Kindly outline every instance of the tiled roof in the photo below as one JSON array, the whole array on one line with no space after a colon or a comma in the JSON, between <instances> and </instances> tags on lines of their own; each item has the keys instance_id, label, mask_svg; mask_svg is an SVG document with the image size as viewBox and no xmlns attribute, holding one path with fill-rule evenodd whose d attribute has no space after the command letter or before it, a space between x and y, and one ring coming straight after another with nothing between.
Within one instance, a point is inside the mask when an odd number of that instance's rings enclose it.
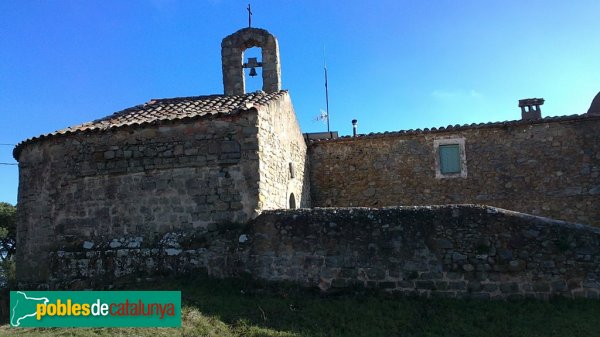
<instances>
[{"instance_id":1,"label":"tiled roof","mask_svg":"<svg viewBox=\"0 0 600 337\"><path fill-rule=\"evenodd\" d=\"M213 116L217 118L224 115L229 115L261 106L284 95L287 91L284 90L272 93L258 92L235 96L216 95L185 97L161 99L153 99L146 103L122 110L106 117L93 121L70 127L37 137L30 138L18 144L13 152L16 159L22 146L29 142L57 136L89 131L102 131L127 126L142 125L167 121Z\"/></svg>"},{"instance_id":2,"label":"tiled roof","mask_svg":"<svg viewBox=\"0 0 600 337\"><path fill-rule=\"evenodd\" d=\"M589 120L600 119L599 115L580 114L582 115L572 115L549 117L533 120L516 120L499 122L477 123L458 125L460 124L446 126L420 129L415 129L395 131L390 131L365 134L359 134L355 137L349 135L331 139L310 139L310 143L329 142L343 141L361 139L377 138L393 136L434 133L451 132L473 129L507 127L521 125L528 125L555 122L582 120Z\"/></svg>"}]
</instances>

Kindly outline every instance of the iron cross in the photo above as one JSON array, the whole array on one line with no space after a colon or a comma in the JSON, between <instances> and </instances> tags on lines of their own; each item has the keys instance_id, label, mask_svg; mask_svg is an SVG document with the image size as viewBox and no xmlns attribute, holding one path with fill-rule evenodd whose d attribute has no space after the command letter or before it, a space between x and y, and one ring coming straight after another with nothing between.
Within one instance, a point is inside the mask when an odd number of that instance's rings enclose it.
<instances>
[{"instance_id":1,"label":"iron cross","mask_svg":"<svg viewBox=\"0 0 600 337\"><path fill-rule=\"evenodd\" d=\"M249 3L247 8L248 14L248 26L250 29L251 25L251 17L253 13L252 13L251 9L251 5Z\"/></svg>"}]
</instances>

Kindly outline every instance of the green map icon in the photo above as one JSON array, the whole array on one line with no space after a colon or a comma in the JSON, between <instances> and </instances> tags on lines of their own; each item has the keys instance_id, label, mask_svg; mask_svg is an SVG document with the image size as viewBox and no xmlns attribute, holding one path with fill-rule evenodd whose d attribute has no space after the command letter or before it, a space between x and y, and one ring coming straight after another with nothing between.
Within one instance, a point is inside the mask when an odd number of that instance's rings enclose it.
<instances>
[{"instance_id":1,"label":"green map icon","mask_svg":"<svg viewBox=\"0 0 600 337\"><path fill-rule=\"evenodd\" d=\"M20 326L23 320L36 320L37 306L39 304L47 304L49 301L49 299L45 297L32 297L28 296L25 292L21 291L17 291L15 292L11 292L10 297L10 322L11 326L17 327Z\"/></svg>"},{"instance_id":2,"label":"green map icon","mask_svg":"<svg viewBox=\"0 0 600 337\"><path fill-rule=\"evenodd\" d=\"M38 327L181 327L181 291L44 291L24 290L24 291L10 291L10 325L15 328Z\"/></svg>"}]
</instances>

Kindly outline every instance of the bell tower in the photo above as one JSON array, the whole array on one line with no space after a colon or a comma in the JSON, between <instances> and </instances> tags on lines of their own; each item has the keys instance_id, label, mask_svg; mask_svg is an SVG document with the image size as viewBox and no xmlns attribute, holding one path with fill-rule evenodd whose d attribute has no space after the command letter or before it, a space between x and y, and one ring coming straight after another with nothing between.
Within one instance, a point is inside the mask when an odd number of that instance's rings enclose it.
<instances>
[{"instance_id":1,"label":"bell tower","mask_svg":"<svg viewBox=\"0 0 600 337\"><path fill-rule=\"evenodd\" d=\"M281 76L279 56L278 42L274 35L263 29L249 27L240 30L228 36L223 39L221 45L223 81L225 95L241 95L245 94L245 85L244 68L251 68L251 74L256 74L255 67L262 67L262 81L263 79L262 91L269 93L276 92L281 90ZM254 58L249 59L248 62L244 62L243 57L245 50L254 47L258 47L262 49L262 60L258 61Z\"/></svg>"}]
</instances>

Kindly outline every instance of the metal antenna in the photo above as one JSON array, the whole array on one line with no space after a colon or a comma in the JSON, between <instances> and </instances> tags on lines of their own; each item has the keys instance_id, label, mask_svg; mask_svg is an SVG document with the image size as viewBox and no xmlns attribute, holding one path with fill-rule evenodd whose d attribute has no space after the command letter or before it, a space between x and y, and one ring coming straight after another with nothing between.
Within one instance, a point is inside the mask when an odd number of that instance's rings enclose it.
<instances>
[{"instance_id":1,"label":"metal antenna","mask_svg":"<svg viewBox=\"0 0 600 337\"><path fill-rule=\"evenodd\" d=\"M329 134L330 130L330 117L329 113L328 94L328 81L327 66L326 59L325 46L324 44L323 49L324 64L325 84L326 106L327 122L327 131Z\"/></svg>"}]
</instances>

